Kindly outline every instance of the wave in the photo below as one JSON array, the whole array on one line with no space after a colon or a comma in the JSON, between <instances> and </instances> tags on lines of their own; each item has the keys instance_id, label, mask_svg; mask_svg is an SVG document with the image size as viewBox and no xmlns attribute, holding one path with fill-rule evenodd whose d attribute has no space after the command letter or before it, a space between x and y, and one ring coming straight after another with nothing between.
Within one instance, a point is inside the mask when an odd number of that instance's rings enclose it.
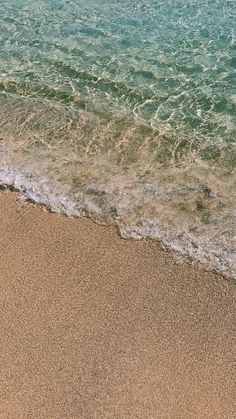
<instances>
[{"instance_id":1,"label":"wave","mask_svg":"<svg viewBox=\"0 0 236 419\"><path fill-rule=\"evenodd\" d=\"M107 224L112 224L117 226L123 238L143 239L141 238L158 239L166 247L190 258L205 264L206 268L215 270L229 277L236 279L236 262L234 226L236 221L236 212L228 209L218 213L214 221L209 224L209 215L202 201L198 200L198 211L202 214L202 218L197 218L195 223L187 222L188 214L181 199L178 212L178 196L199 195L206 195L210 199L211 192L205 187L193 185L186 185L178 190L173 186L164 187L157 183L142 183L134 185L120 183L120 188L117 184L98 184L94 183L88 184L76 192L72 190L71 186L57 181L50 180L32 173L19 171L4 163L1 155L0 184L4 187L10 187L20 192L23 199L44 205L52 211L76 217L89 217L100 223ZM155 196L155 204L160 212L158 217L157 211L153 212L154 202ZM182 211L182 219L178 217ZM176 201L173 207L173 197Z\"/></svg>"},{"instance_id":2,"label":"wave","mask_svg":"<svg viewBox=\"0 0 236 419\"><path fill-rule=\"evenodd\" d=\"M167 1L158 3L154 0L140 3L134 0L115 2L107 1L75 2L47 0L22 2L15 1L0 5L1 36L0 41L0 171L2 184L17 188L23 197L45 205L52 210L75 216L88 216L101 223L118 225L121 236L137 238L148 237L160 240L164 245L229 275L235 276L235 230L236 106L234 90L235 64L235 34L231 31L234 20L233 2L217 1L214 7L208 1Z\"/></svg>"}]
</instances>

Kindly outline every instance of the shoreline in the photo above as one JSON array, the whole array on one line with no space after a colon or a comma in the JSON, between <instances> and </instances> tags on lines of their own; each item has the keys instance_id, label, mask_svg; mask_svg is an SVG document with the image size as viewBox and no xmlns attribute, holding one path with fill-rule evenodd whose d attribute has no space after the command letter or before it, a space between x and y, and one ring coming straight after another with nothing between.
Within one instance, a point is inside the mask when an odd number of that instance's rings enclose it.
<instances>
[{"instance_id":1,"label":"shoreline","mask_svg":"<svg viewBox=\"0 0 236 419\"><path fill-rule=\"evenodd\" d=\"M212 272L217 275L235 283L236 280L234 267L221 268L222 266L217 268L217 264L211 265L208 260L201 260L195 254L194 256L190 254L177 249L169 243L165 243L165 238L148 236L145 235L136 237L132 235L122 234L120 225L116 222L106 223L100 221L88 213L81 210L76 207L75 202L71 201L68 209L67 207L66 196L58 188L55 201L49 199L41 200L37 193L28 191L27 192L16 182L10 183L8 178L7 182L1 178L0 191L10 191L15 193L22 197L22 202L33 204L43 208L49 212L49 213L62 215L70 218L70 217L81 220L91 220L96 225L112 228L121 239L128 240L142 241L154 243L158 248L172 254L175 259L181 261L180 263L188 263L196 265L200 269L207 272Z\"/></svg>"},{"instance_id":2,"label":"shoreline","mask_svg":"<svg viewBox=\"0 0 236 419\"><path fill-rule=\"evenodd\" d=\"M181 257L181 263L177 263L172 251L162 250L157 242L150 240L125 240L120 237L114 227L100 225L91 220L75 218L49 212L37 204L17 202L18 194L4 190L0 192L1 310L2 325L0 350L2 370L0 382L0 418L48 417L53 418L89 417L94 418L133 417L162 418L211 418L234 417L235 410L233 362L234 356L235 285L231 279L209 271Z\"/></svg>"}]
</instances>

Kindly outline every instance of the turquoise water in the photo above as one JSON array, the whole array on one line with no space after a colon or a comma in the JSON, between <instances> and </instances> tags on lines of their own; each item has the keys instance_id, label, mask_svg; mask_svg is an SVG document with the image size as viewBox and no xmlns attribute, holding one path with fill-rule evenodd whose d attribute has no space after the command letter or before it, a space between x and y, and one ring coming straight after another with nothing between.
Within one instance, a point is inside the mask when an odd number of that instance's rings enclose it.
<instances>
[{"instance_id":1,"label":"turquoise water","mask_svg":"<svg viewBox=\"0 0 236 419\"><path fill-rule=\"evenodd\" d=\"M123 237L149 237L159 239L165 246L203 262L209 267L236 277L236 251L235 234L236 218L235 175L236 153L235 147L236 127L236 2L223 0L184 0L146 1L122 0L114 2L107 0L85 1L0 0L0 183L19 188L23 196L48 205L54 210L77 216L89 216L102 223L113 223L118 226Z\"/></svg>"}]
</instances>

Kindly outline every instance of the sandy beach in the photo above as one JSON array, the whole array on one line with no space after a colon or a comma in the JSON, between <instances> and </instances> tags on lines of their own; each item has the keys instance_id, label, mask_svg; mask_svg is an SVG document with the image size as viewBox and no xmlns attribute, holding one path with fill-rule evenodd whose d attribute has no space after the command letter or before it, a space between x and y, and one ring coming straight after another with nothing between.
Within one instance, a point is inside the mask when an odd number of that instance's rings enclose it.
<instances>
[{"instance_id":1,"label":"sandy beach","mask_svg":"<svg viewBox=\"0 0 236 419\"><path fill-rule=\"evenodd\" d=\"M0 419L39 418L51 419L136 418L215 418L234 418L236 414L234 361L235 355L235 286L233 282L213 273L207 272L187 262L178 263L172 254L164 251L154 242L124 240L119 237L115 229L97 225L90 220L69 218L62 215L50 213L41 207L17 202L19 194L3 190L0 194L0 287L1 314L0 349Z\"/></svg>"}]
</instances>

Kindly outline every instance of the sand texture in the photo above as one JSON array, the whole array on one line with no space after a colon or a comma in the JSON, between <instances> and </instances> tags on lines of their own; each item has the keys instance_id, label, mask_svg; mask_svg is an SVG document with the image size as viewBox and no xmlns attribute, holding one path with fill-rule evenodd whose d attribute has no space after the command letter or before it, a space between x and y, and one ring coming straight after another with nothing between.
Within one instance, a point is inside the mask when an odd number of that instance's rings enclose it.
<instances>
[{"instance_id":1,"label":"sand texture","mask_svg":"<svg viewBox=\"0 0 236 419\"><path fill-rule=\"evenodd\" d=\"M49 419L138 418L142 419L163 418L220 418L236 418L235 391L235 341L235 283L185 262L178 264L172 254L161 250L155 242L122 240L113 228L99 226L88 220L80 220L50 213L35 205L17 203L18 194L3 190L0 194L0 312L1 319L0 342L0 419L41 418Z\"/></svg>"}]
</instances>

